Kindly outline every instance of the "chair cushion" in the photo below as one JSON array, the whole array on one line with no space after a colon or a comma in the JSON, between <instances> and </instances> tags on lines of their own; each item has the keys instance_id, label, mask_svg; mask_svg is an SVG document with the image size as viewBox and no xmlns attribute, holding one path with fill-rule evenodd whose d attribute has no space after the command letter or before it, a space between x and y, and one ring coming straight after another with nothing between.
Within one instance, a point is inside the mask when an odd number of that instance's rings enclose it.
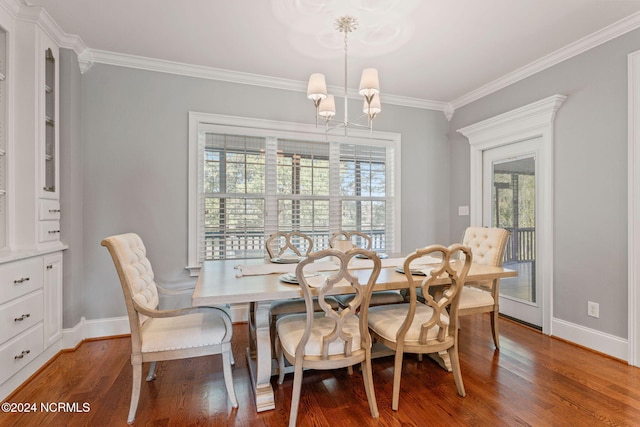
<instances>
[{"instance_id":1,"label":"chair cushion","mask_svg":"<svg viewBox=\"0 0 640 427\"><path fill-rule=\"evenodd\" d=\"M283 348L288 354L294 354L304 332L306 323L306 314L292 314L278 319L276 326L279 338ZM316 313L313 322L313 328L305 349L305 355L310 356L321 356L322 344L323 337L330 334L334 330L335 324L334 320L324 316L324 313ZM344 327L344 331L352 335L353 337L351 349L353 352L361 348L361 343L359 327L359 318L354 316L345 319ZM344 341L337 339L329 345L328 355L340 355L344 354Z\"/></svg>"},{"instance_id":2,"label":"chair cushion","mask_svg":"<svg viewBox=\"0 0 640 427\"><path fill-rule=\"evenodd\" d=\"M459 309L464 309L475 308L494 305L494 300L490 292L473 287L469 286L464 286L460 296Z\"/></svg>"},{"instance_id":3,"label":"chair cushion","mask_svg":"<svg viewBox=\"0 0 640 427\"><path fill-rule=\"evenodd\" d=\"M376 291L372 293L369 306L373 306L389 304L395 304L404 302L404 298L400 291L396 290L388 290L386 291ZM335 297L342 307L346 307L352 301L355 296L354 294L346 294L342 295L337 295Z\"/></svg>"},{"instance_id":4,"label":"chair cushion","mask_svg":"<svg viewBox=\"0 0 640 427\"><path fill-rule=\"evenodd\" d=\"M271 314L277 316L287 314L306 313L306 308L305 301L302 297L297 299L277 300L271 303L270 310ZM324 300L335 310L339 309L339 304L335 297L327 296ZM317 298L314 298L314 311L322 311L317 301Z\"/></svg>"},{"instance_id":5,"label":"chair cushion","mask_svg":"<svg viewBox=\"0 0 640 427\"><path fill-rule=\"evenodd\" d=\"M148 318L141 328L142 343L141 348L142 352L152 352L192 348L220 344L227 332L225 324L216 312L209 313L197 313L167 318Z\"/></svg>"},{"instance_id":6,"label":"chair cushion","mask_svg":"<svg viewBox=\"0 0 640 427\"><path fill-rule=\"evenodd\" d=\"M398 304L377 306L369 308L368 320L369 328L377 334L390 341L396 341L397 332L406 318L410 304ZM421 304L417 304L414 320L405 337L405 343L413 343L418 344L422 324L428 321L433 316L433 309L427 305ZM427 332L427 341L436 339L440 328L436 325ZM441 314L441 320L445 325L449 325L449 319L446 312Z\"/></svg>"}]
</instances>

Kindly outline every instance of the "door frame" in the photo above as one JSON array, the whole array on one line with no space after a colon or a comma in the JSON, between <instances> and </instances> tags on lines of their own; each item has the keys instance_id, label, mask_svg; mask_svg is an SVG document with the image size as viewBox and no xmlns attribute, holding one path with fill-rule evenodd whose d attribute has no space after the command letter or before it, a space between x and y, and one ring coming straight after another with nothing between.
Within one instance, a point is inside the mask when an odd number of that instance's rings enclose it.
<instances>
[{"instance_id":1,"label":"door frame","mask_svg":"<svg viewBox=\"0 0 640 427\"><path fill-rule=\"evenodd\" d=\"M638 258L640 253L640 51L628 54L628 237L628 363L635 366L640 366L640 332L638 307L640 307L640 262Z\"/></svg>"},{"instance_id":2,"label":"door frame","mask_svg":"<svg viewBox=\"0 0 640 427\"><path fill-rule=\"evenodd\" d=\"M542 138L542 150L539 160L539 186L538 215L536 219L537 249L537 256L539 270L537 283L541 286L542 333L552 335L553 297L553 148L554 135L553 126L556 113L567 97L557 94L541 100L457 130L470 141L470 226L482 226L483 214L482 210L483 196L483 151L518 142L539 137Z\"/></svg>"},{"instance_id":3,"label":"door frame","mask_svg":"<svg viewBox=\"0 0 640 427\"><path fill-rule=\"evenodd\" d=\"M535 189L534 193L535 203L535 214L534 225L536 243L539 239L538 230L544 229L544 224L540 224L539 213L539 202L542 198L540 188L541 178L540 180L541 168L539 159L543 152L542 139L538 137L528 139L483 151L483 179L482 226L494 226L494 215L496 207L493 202L499 197L494 198L493 194L497 189L494 182L494 165L512 161L516 159L530 158L534 163ZM507 316L513 317L525 323L541 328L543 318L542 309L544 305L542 298L543 287L534 284L535 295L534 302L503 294L503 284L499 296L500 311ZM542 265L538 262L533 262L532 267L537 270L537 266ZM512 235L512 242L514 247L517 241ZM516 224L515 217L519 214L514 214L514 229ZM506 187L512 189L510 182ZM533 277L537 277L534 271Z\"/></svg>"}]
</instances>

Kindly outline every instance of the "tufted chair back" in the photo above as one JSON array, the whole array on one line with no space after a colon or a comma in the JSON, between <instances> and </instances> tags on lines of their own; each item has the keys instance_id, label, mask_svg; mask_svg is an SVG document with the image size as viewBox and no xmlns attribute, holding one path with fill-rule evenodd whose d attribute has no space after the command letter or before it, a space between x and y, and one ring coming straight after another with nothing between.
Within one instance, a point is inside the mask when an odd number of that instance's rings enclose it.
<instances>
[{"instance_id":1,"label":"tufted chair back","mask_svg":"<svg viewBox=\"0 0 640 427\"><path fill-rule=\"evenodd\" d=\"M499 349L499 332L498 328L499 310L499 291L500 279L467 283L463 289L461 294L459 308L459 316L481 313L490 313L492 333L495 346ZM502 267L504 255L510 232L504 229L498 228L468 227L463 237L463 245L471 248L474 263Z\"/></svg>"},{"instance_id":2,"label":"tufted chair back","mask_svg":"<svg viewBox=\"0 0 640 427\"><path fill-rule=\"evenodd\" d=\"M463 237L462 244L471 248L474 263L495 266L502 266L507 240L510 234L507 230L500 228L472 227L468 227L465 232Z\"/></svg>"},{"instance_id":3,"label":"tufted chair back","mask_svg":"<svg viewBox=\"0 0 640 427\"><path fill-rule=\"evenodd\" d=\"M146 249L140 237L135 232L107 237L103 240L102 245L107 247L112 257L118 273L124 294L132 330L138 326L142 326L148 317L138 313L133 302L148 309L154 310L158 308L159 300L157 286L154 280L154 274L150 263L146 255ZM137 321L131 318L136 317Z\"/></svg>"}]
</instances>

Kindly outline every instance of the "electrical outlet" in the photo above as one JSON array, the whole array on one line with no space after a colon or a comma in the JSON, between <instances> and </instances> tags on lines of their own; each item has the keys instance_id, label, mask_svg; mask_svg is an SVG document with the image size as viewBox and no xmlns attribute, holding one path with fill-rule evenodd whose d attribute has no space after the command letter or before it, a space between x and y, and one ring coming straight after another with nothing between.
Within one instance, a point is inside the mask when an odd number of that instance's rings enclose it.
<instances>
[{"instance_id":1,"label":"electrical outlet","mask_svg":"<svg viewBox=\"0 0 640 427\"><path fill-rule=\"evenodd\" d=\"M458 215L461 216L468 216L469 214L469 206L458 206Z\"/></svg>"},{"instance_id":2,"label":"electrical outlet","mask_svg":"<svg viewBox=\"0 0 640 427\"><path fill-rule=\"evenodd\" d=\"M588 316L592 317L599 318L599 304L594 302L588 301L587 310L587 312Z\"/></svg>"}]
</instances>

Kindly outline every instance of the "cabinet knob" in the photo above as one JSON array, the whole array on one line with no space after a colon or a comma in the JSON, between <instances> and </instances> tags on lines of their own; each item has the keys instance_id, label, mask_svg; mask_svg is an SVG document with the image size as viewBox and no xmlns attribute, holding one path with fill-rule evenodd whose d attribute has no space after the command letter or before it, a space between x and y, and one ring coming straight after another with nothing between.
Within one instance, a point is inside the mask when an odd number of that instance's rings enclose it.
<instances>
[{"instance_id":1,"label":"cabinet knob","mask_svg":"<svg viewBox=\"0 0 640 427\"><path fill-rule=\"evenodd\" d=\"M46 266L46 269L49 270L53 268L53 266L54 265L50 264Z\"/></svg>"},{"instance_id":2,"label":"cabinet knob","mask_svg":"<svg viewBox=\"0 0 640 427\"><path fill-rule=\"evenodd\" d=\"M14 284L20 284L26 281L29 281L30 278L28 277L24 277L16 280L14 280Z\"/></svg>"},{"instance_id":3,"label":"cabinet knob","mask_svg":"<svg viewBox=\"0 0 640 427\"><path fill-rule=\"evenodd\" d=\"M30 350L24 350L26 351L22 351L19 355L14 356L14 359L20 359L24 358L24 356L30 353Z\"/></svg>"},{"instance_id":4,"label":"cabinet knob","mask_svg":"<svg viewBox=\"0 0 640 427\"><path fill-rule=\"evenodd\" d=\"M30 317L30 315L28 312L27 314L23 314L19 317L14 319L15 322L17 322L25 320L25 319Z\"/></svg>"},{"instance_id":5,"label":"cabinet knob","mask_svg":"<svg viewBox=\"0 0 640 427\"><path fill-rule=\"evenodd\" d=\"M48 209L49 213L58 213L62 211L59 209L49 209L49 211Z\"/></svg>"}]
</instances>

